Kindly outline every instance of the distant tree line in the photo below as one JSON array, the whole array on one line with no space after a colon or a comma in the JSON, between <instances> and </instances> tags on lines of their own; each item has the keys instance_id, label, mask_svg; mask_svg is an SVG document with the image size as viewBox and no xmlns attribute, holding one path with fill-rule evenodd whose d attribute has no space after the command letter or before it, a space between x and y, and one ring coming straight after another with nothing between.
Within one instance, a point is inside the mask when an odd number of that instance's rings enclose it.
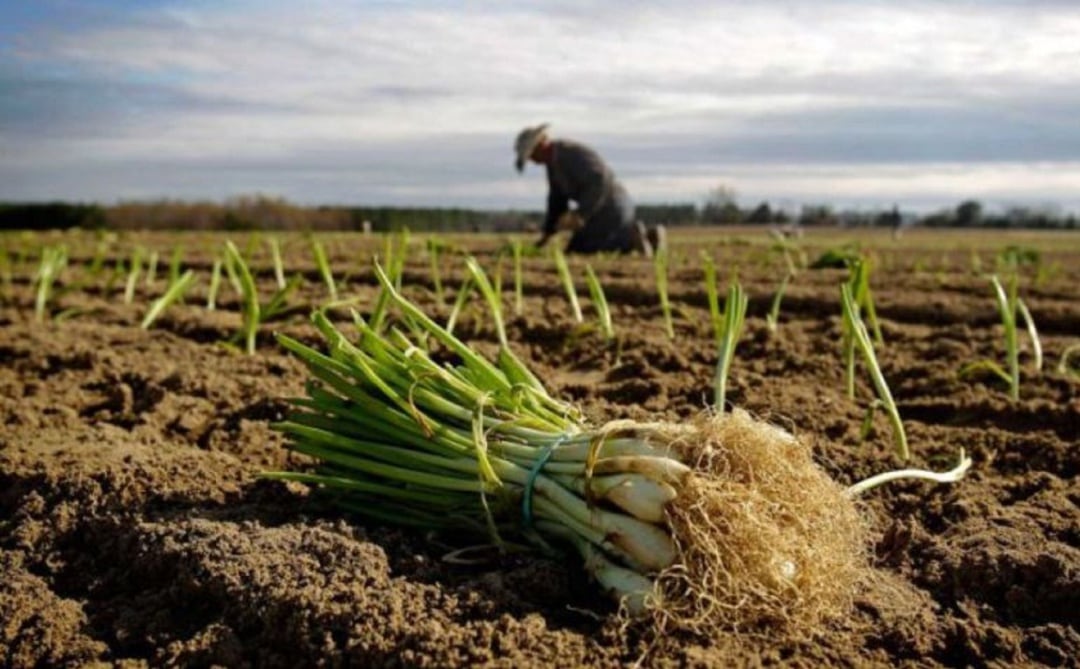
<instances>
[{"instance_id":1,"label":"distant tree line","mask_svg":"<svg viewBox=\"0 0 1080 669\"><path fill-rule=\"evenodd\" d=\"M258 195L231 198L222 203L167 200L128 202L108 205L57 202L39 203L0 203L0 229L95 228L127 229L242 230L350 230L391 231L406 227L415 231L457 232L462 231L491 232L538 231L543 219L542 211L501 211L441 208L321 206L309 207L292 204L281 198ZM1044 228L1075 229L1080 226L1077 216L1055 207L1013 207L989 213L979 201L965 200L957 206L922 215L901 211L897 206L874 210L836 209L826 204L807 204L794 211L762 202L750 208L740 206L729 189L715 188L702 206L695 203L642 203L637 206L637 217L648 224L663 223L670 226L715 226L732 225L885 227L896 228L912 225L935 227Z\"/></svg>"}]
</instances>

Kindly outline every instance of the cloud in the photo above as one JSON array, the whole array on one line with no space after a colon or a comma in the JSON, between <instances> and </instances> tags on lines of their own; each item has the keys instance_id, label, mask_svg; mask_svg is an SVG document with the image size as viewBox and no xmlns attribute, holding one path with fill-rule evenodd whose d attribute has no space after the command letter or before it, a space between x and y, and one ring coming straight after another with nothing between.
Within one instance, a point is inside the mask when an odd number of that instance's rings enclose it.
<instances>
[{"instance_id":1,"label":"cloud","mask_svg":"<svg viewBox=\"0 0 1080 669\"><path fill-rule=\"evenodd\" d=\"M394 2L347 3L324 0L301 4L272 2L116 3L103 7L53 1L50 11L7 16L20 27L0 53L0 198L66 190L105 200L136 193L224 196L221 190L267 188L301 201L392 201L450 199L456 204L538 206L537 184L509 176L510 144L519 127L547 119L556 131L595 144L625 179L651 198L687 197L692 183L744 172L748 192L776 186L776 197L843 197L868 169L955 165L992 183L1005 164L1014 178L1027 165L1080 163L1080 71L1076 71L1080 9L1067 2L912 2L675 2L662 6L642 2L416 3ZM878 183L883 199L923 197L886 176ZM784 176L788 170L846 175L797 183ZM1048 175L1031 166L1028 187L1034 198L1046 195L1035 180ZM920 194L949 198L932 183L924 183ZM955 189L978 188L964 179L946 179Z\"/></svg>"}]
</instances>

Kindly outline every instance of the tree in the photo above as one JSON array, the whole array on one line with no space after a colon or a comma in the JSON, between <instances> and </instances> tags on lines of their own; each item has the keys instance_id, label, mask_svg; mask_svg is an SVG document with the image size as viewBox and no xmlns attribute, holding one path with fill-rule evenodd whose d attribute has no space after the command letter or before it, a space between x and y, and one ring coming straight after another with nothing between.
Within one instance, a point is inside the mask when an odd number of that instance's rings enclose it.
<instances>
[{"instance_id":1,"label":"tree","mask_svg":"<svg viewBox=\"0 0 1080 669\"><path fill-rule=\"evenodd\" d=\"M957 205L955 216L955 224L960 227L971 227L980 225L982 222L982 207L981 203L975 200L966 200Z\"/></svg>"},{"instance_id":2,"label":"tree","mask_svg":"<svg viewBox=\"0 0 1080 669\"><path fill-rule=\"evenodd\" d=\"M751 212L747 218L747 222L753 224L770 224L774 221L772 210L767 202L762 202Z\"/></svg>"},{"instance_id":3,"label":"tree","mask_svg":"<svg viewBox=\"0 0 1080 669\"><path fill-rule=\"evenodd\" d=\"M711 190L708 195L702 213L702 218L705 223L714 224L736 224L742 222L743 215L736 202L736 195L734 189L721 184Z\"/></svg>"}]
</instances>

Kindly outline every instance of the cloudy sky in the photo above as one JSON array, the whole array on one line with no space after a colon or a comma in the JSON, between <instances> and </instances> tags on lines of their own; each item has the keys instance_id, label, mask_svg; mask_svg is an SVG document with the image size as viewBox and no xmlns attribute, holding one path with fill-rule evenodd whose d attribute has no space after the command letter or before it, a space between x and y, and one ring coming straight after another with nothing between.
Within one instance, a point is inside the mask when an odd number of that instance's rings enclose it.
<instances>
[{"instance_id":1,"label":"cloudy sky","mask_svg":"<svg viewBox=\"0 0 1080 669\"><path fill-rule=\"evenodd\" d=\"M880 2L848 0L675 1L455 2L219 0L30 0L0 2L0 200L74 199L107 202L162 197L219 199L259 191L302 203L439 205L540 208L545 190L541 170L512 171L511 144L521 126L547 121L555 134L581 140L599 149L639 201L701 201L719 184L734 189L741 203L830 203L843 206L933 208L971 197L1000 205L1056 203L1080 211L1080 1L984 1Z\"/></svg>"}]
</instances>

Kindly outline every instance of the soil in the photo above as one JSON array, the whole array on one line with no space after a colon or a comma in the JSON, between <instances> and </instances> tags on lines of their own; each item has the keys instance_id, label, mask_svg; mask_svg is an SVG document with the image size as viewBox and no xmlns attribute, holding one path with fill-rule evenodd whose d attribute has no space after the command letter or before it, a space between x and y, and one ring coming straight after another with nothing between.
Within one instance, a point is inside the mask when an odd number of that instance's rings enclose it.
<instances>
[{"instance_id":1,"label":"soil","mask_svg":"<svg viewBox=\"0 0 1080 669\"><path fill-rule=\"evenodd\" d=\"M11 277L0 288L0 666L463 666L761 666L1077 666L1080 650L1080 376L1056 369L1066 348L1080 341L1080 238L1076 233L955 233L914 230L898 240L881 233L813 231L798 243L810 261L839 242L854 241L875 259L871 283L884 340L877 353L904 420L916 467L950 469L963 448L975 461L966 479L952 486L904 480L864 496L875 578L861 586L850 613L807 634L782 629L732 632L713 639L649 638L647 631L618 625L611 605L571 561L509 556L465 566L442 560L461 539L377 525L345 515L299 485L259 479L260 471L296 466L268 424L286 416L288 397L301 393L307 372L270 339L275 328L312 343L320 341L304 315L327 296L304 238L290 236L284 246L286 268L306 275L293 311L262 330L254 357L223 344L240 326L239 300L225 282L215 311L205 308L210 265L225 236L143 235L98 238L88 233L0 236L11 260ZM548 257L526 259L523 310L508 323L511 343L554 393L578 403L595 422L616 418L682 420L703 411L711 400L716 357L698 250L710 250L724 278L736 271L750 298L749 315L729 381L728 401L787 428L812 446L818 463L844 485L899 466L887 418L879 411L865 440L860 431L874 389L861 372L854 401L847 396L840 348L839 269L800 270L786 290L775 333L765 320L785 264L763 232L740 231L672 234L670 293L675 311L675 340L666 337L650 261L642 258L590 258L606 289L619 339L614 346L574 320ZM991 375L959 376L962 365L987 358L1004 363L1003 333L986 272L1009 243L1040 250L1040 262L1021 268L1020 294L1038 326L1045 362L1036 372L1030 340L1022 333L1020 401ZM380 238L340 235L325 238L343 295L370 309L376 285L366 258L384 248ZM178 244L200 280L182 305L172 306L148 331L138 328L150 300L163 292L166 262ZM32 275L41 243L67 243L71 260L43 323L35 320ZM153 285L140 278L133 304L123 304L123 278L108 283L113 266L137 244L158 250L163 262ZM404 283L406 293L440 319L450 310L436 299L424 240L413 239ZM485 354L495 352L495 332L475 299L460 319L458 332ZM501 238L454 237L493 269ZM464 274L459 255L445 251L441 277L450 296ZM275 284L268 253L252 245L260 288L267 297ZM593 319L584 282L584 259L572 259L588 321ZM511 265L502 263L507 312L514 314ZM99 241L107 251L104 271L92 273Z\"/></svg>"}]
</instances>

